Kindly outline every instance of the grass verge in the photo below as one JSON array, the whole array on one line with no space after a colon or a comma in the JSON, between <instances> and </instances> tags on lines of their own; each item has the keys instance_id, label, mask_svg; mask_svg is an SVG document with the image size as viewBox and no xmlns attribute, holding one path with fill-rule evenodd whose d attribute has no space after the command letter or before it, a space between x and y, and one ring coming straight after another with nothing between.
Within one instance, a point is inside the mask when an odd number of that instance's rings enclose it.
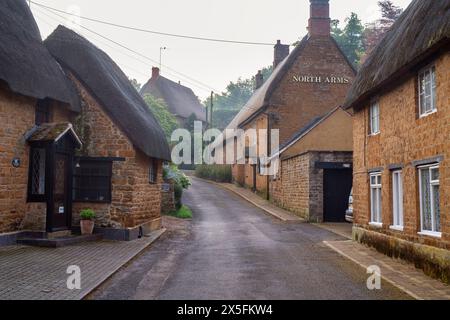
<instances>
[{"instance_id":1,"label":"grass verge","mask_svg":"<svg viewBox=\"0 0 450 320\"><path fill-rule=\"evenodd\" d=\"M193 216L192 211L186 206L184 205L178 210L170 213L167 215L181 219L192 219Z\"/></svg>"}]
</instances>

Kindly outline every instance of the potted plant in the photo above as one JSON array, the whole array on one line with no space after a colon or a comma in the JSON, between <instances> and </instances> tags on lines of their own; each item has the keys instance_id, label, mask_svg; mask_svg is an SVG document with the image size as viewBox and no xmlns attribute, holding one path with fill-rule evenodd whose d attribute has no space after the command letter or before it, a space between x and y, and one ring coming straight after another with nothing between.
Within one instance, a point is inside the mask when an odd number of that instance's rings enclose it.
<instances>
[{"instance_id":1,"label":"potted plant","mask_svg":"<svg viewBox=\"0 0 450 320\"><path fill-rule=\"evenodd\" d=\"M94 220L95 218L95 212L91 209L85 209L80 212L80 216L81 220L80 219L81 234L84 235L89 235L93 234L93 232L95 224Z\"/></svg>"}]
</instances>

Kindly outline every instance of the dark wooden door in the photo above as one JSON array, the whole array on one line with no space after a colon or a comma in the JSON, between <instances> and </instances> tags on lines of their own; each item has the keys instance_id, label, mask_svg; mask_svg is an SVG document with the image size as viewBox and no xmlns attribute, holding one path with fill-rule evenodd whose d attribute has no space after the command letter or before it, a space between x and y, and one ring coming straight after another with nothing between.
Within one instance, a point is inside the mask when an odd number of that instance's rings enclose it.
<instances>
[{"instance_id":1,"label":"dark wooden door","mask_svg":"<svg viewBox=\"0 0 450 320\"><path fill-rule=\"evenodd\" d=\"M70 176L69 175L70 156L62 153L55 153L54 170L53 199L52 228L54 231L68 229L69 227L69 221L71 206L70 202L69 185Z\"/></svg>"},{"instance_id":2,"label":"dark wooden door","mask_svg":"<svg viewBox=\"0 0 450 320\"><path fill-rule=\"evenodd\" d=\"M324 222L345 222L345 215L347 208L348 210L349 199L352 187L352 169L324 169L324 188L323 192L324 202Z\"/></svg>"}]
</instances>

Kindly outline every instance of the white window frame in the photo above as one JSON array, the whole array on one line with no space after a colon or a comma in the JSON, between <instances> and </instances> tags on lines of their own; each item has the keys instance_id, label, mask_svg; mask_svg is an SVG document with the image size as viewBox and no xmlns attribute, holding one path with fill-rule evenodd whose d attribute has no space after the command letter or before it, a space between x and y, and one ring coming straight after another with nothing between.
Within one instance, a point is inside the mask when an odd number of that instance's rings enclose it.
<instances>
[{"instance_id":1,"label":"white window frame","mask_svg":"<svg viewBox=\"0 0 450 320\"><path fill-rule=\"evenodd\" d=\"M420 212L421 224L420 222L421 228L421 232L418 233L421 235L431 236L441 238L442 236L442 231L437 231L436 220L436 216L434 210L434 197L433 186L440 186L440 180L432 180L432 171L437 169L440 174L439 168L440 168L439 164L433 164L431 165L427 165L418 167L419 183ZM432 230L424 230L424 218L423 214L424 214L423 210L424 206L423 202L422 171L424 170L428 170L430 177L430 198L431 220Z\"/></svg>"},{"instance_id":2,"label":"white window frame","mask_svg":"<svg viewBox=\"0 0 450 320\"><path fill-rule=\"evenodd\" d=\"M404 227L404 218L403 195L403 170L397 170L392 172L392 185L393 207L393 225L389 228L399 231L403 231Z\"/></svg>"},{"instance_id":3,"label":"white window frame","mask_svg":"<svg viewBox=\"0 0 450 320\"><path fill-rule=\"evenodd\" d=\"M375 100L374 100L370 103L369 118L369 129L370 135L378 135L380 132L380 104L378 99ZM376 107L377 112L376 116L374 111Z\"/></svg>"},{"instance_id":4,"label":"white window frame","mask_svg":"<svg viewBox=\"0 0 450 320\"><path fill-rule=\"evenodd\" d=\"M425 117L437 112L436 93L436 69L434 65L431 65L421 70L418 75L418 84L419 110L419 114L420 118ZM430 80L428 84L430 87L430 95L426 95L426 89L422 87L421 79L427 76L428 73L430 77ZM427 107L422 105L427 99L431 99L431 110L423 110Z\"/></svg>"},{"instance_id":5,"label":"white window frame","mask_svg":"<svg viewBox=\"0 0 450 320\"><path fill-rule=\"evenodd\" d=\"M370 225L377 227L381 227L383 226L382 219L382 174L381 172L377 172L375 173L371 173L369 177L370 191ZM373 191L375 190L379 190L379 200L377 204L377 206L378 212L374 212L374 202L375 200L373 196ZM373 178L375 178L375 183L372 183Z\"/></svg>"}]
</instances>

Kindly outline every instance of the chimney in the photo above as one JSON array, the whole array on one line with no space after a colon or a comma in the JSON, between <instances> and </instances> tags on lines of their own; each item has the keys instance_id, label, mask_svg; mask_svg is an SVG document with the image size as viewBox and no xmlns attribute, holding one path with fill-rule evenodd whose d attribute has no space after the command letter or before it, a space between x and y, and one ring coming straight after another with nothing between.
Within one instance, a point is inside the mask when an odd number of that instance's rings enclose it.
<instances>
[{"instance_id":1,"label":"chimney","mask_svg":"<svg viewBox=\"0 0 450 320\"><path fill-rule=\"evenodd\" d=\"M259 89L263 84L264 82L264 78L262 73L261 70L259 70L255 77L255 90Z\"/></svg>"},{"instance_id":2,"label":"chimney","mask_svg":"<svg viewBox=\"0 0 450 320\"><path fill-rule=\"evenodd\" d=\"M312 36L330 36L331 30L331 24L329 4L329 0L310 0L311 3L310 8L310 16L308 29L310 38Z\"/></svg>"},{"instance_id":3,"label":"chimney","mask_svg":"<svg viewBox=\"0 0 450 320\"><path fill-rule=\"evenodd\" d=\"M273 64L274 70L278 65L278 64L282 62L289 54L290 47L287 45L281 44L281 40L277 40L277 43L274 48L274 60Z\"/></svg>"},{"instance_id":4,"label":"chimney","mask_svg":"<svg viewBox=\"0 0 450 320\"><path fill-rule=\"evenodd\" d=\"M159 77L160 73L160 69L157 67L153 67L152 70L152 79L156 80Z\"/></svg>"}]
</instances>

